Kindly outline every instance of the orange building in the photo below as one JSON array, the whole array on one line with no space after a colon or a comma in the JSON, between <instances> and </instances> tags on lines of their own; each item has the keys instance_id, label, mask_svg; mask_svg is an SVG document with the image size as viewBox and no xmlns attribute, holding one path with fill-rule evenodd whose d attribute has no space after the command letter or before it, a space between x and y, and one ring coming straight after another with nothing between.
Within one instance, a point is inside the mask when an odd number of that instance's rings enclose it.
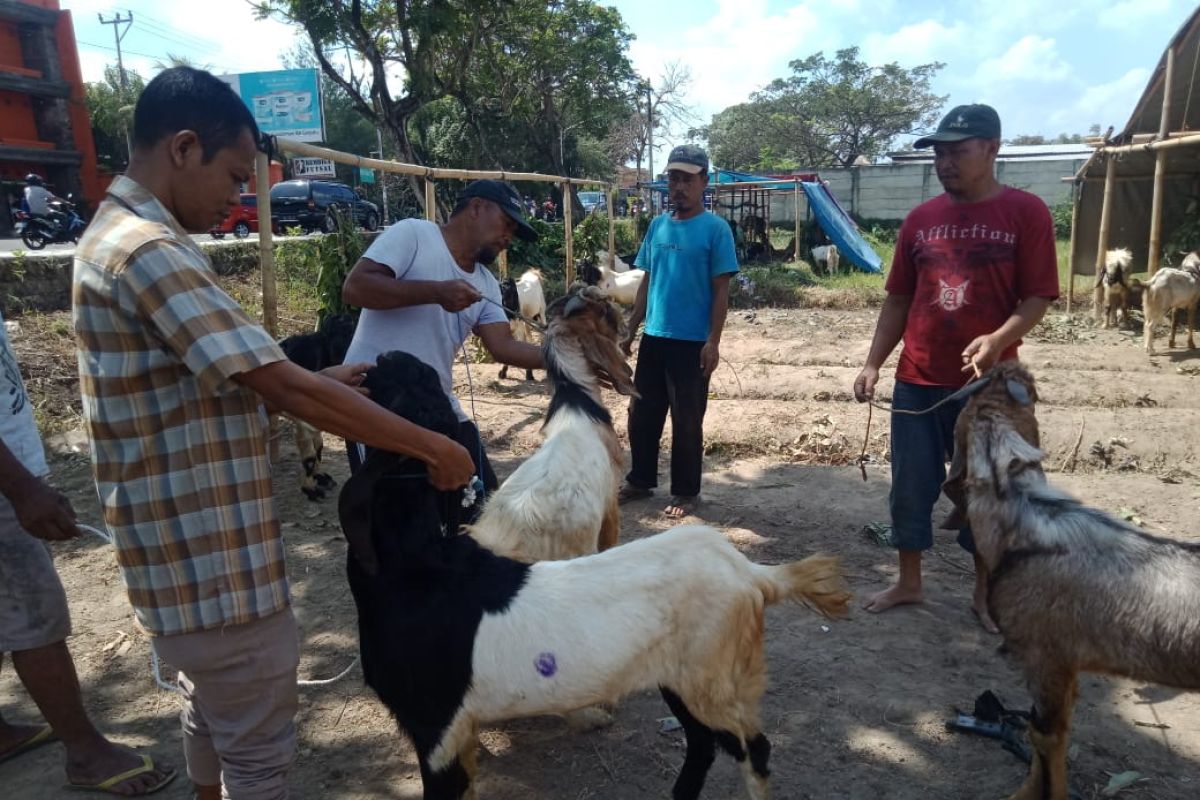
<instances>
[{"instance_id":1,"label":"orange building","mask_svg":"<svg viewBox=\"0 0 1200 800\"><path fill-rule=\"evenodd\" d=\"M30 172L41 175L55 194L74 193L83 206L93 209L102 197L107 181L100 178L70 11L61 11L58 0L0 0L0 198L9 202L19 198L24 176ZM0 213L0 233L12 225L8 214Z\"/></svg>"}]
</instances>

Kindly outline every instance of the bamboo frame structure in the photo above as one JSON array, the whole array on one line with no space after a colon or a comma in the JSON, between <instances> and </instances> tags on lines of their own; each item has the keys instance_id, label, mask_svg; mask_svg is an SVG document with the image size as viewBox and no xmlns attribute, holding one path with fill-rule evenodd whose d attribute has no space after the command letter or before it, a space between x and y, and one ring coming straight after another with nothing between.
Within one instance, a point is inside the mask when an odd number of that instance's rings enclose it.
<instances>
[{"instance_id":1,"label":"bamboo frame structure","mask_svg":"<svg viewBox=\"0 0 1200 800\"><path fill-rule=\"evenodd\" d=\"M600 187L610 198L608 219L609 235L610 269L615 263L615 209L611 198L616 189L611 182L588 178L573 178L538 173L495 170L473 170L436 168L388 160L364 157L289 139L276 137L274 141L276 150L305 156L323 158L334 162L396 174L424 177L425 205L426 219L437 222L435 183L436 179L457 180L493 179L507 181L547 182L560 185L562 191L567 287L573 281L574 273L571 186ZM270 211L269 191L264 201L261 187L259 198L260 219L266 207L268 220ZM502 253L500 265L502 277L506 277L508 269L506 253ZM274 298L274 277L272 256L271 289ZM266 275L264 271L264 306L266 294Z\"/></svg>"},{"instance_id":2,"label":"bamboo frame structure","mask_svg":"<svg viewBox=\"0 0 1200 800\"><path fill-rule=\"evenodd\" d=\"M800 196L801 188L799 178L794 183L793 203L794 217L794 239L793 262L799 262L800 258L802 231L802 225L799 214L800 204Z\"/></svg>"}]
</instances>

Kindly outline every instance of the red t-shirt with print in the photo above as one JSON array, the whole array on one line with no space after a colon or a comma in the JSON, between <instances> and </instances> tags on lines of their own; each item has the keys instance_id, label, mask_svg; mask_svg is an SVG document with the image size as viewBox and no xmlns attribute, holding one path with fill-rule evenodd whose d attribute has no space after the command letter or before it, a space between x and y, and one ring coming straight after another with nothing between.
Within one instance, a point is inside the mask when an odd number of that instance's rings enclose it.
<instances>
[{"instance_id":1,"label":"red t-shirt with print","mask_svg":"<svg viewBox=\"0 0 1200 800\"><path fill-rule=\"evenodd\" d=\"M889 294L913 295L903 335L904 345L896 375L898 380L924 385L960 387L970 376L962 371L961 353L974 338L997 330L1025 299L1032 297L1058 298L1059 291L1053 222L1048 209L1040 197L1006 186L998 196L977 203L957 204L945 193L914 208L902 224L886 289ZM1001 360L1016 359L1018 342L1002 353Z\"/></svg>"}]
</instances>

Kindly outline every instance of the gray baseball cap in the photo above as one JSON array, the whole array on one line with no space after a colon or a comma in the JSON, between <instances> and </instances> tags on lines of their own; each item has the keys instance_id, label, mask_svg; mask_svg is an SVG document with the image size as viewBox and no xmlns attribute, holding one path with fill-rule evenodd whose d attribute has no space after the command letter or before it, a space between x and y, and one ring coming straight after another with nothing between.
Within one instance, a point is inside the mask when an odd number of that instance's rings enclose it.
<instances>
[{"instance_id":1,"label":"gray baseball cap","mask_svg":"<svg viewBox=\"0 0 1200 800\"><path fill-rule=\"evenodd\" d=\"M709 160L705 150L695 145L686 144L675 147L669 154L666 171L679 170L692 174L707 173L709 168Z\"/></svg>"},{"instance_id":2,"label":"gray baseball cap","mask_svg":"<svg viewBox=\"0 0 1200 800\"><path fill-rule=\"evenodd\" d=\"M983 104L969 104L955 107L942 119L935 133L918 139L914 144L914 148L927 148L938 142L956 142L972 138L1001 139L1001 125L999 116L993 107Z\"/></svg>"}]
</instances>

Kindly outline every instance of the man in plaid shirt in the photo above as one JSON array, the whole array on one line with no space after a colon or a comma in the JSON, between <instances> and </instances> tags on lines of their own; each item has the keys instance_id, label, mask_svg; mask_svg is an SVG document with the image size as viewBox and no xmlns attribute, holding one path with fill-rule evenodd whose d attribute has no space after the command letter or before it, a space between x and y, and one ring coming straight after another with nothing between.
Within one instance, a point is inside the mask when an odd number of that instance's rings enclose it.
<instances>
[{"instance_id":1,"label":"man in plaid shirt","mask_svg":"<svg viewBox=\"0 0 1200 800\"><path fill-rule=\"evenodd\" d=\"M144 89L135 111L132 158L126 175L115 180L76 252L72 293L83 406L91 441L95 479L131 604L159 656L182 671L184 751L199 800L287 798L286 774L294 755L298 646L285 569L284 547L274 506L267 451L267 411L287 411L322 430L426 461L432 483L441 490L465 485L475 469L463 446L390 414L354 390L368 364L345 365L315 375L289 362L272 338L220 288L210 262L186 233L206 231L239 202L239 189L253 174L258 129L246 106L226 84L204 71L181 67L164 70Z\"/></svg>"}]
</instances>

